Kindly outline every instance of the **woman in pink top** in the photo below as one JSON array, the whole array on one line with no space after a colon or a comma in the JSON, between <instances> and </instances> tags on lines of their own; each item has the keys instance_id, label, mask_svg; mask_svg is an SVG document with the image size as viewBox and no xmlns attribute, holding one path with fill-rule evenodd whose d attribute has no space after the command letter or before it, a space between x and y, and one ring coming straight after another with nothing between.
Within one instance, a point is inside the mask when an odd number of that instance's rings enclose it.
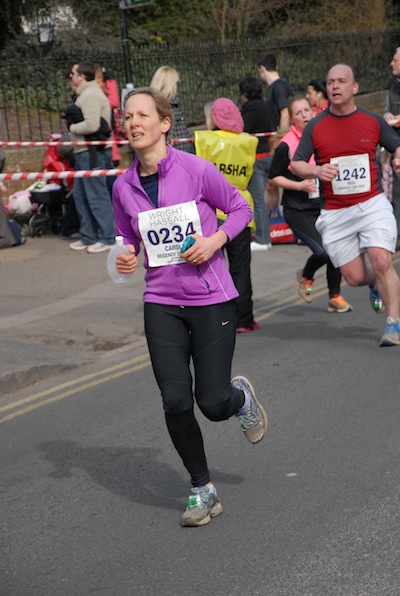
<instances>
[{"instance_id":1,"label":"woman in pink top","mask_svg":"<svg viewBox=\"0 0 400 596\"><path fill-rule=\"evenodd\" d=\"M312 302L312 289L315 271L327 264L327 282L329 293L328 312L344 313L352 310L351 305L340 295L341 271L333 266L322 244L322 239L315 227L315 222L320 213L320 196L318 180L308 179L304 180L294 175L291 171L291 161L299 144L304 128L313 117L313 113L310 104L306 98L296 97L290 101L288 106L291 125L289 130L281 139L276 147L269 175L272 183L277 186L283 188L282 204L286 221L296 236L312 250L312 254L308 259L303 269L297 272L297 279L299 283L299 295L306 302ZM312 155L310 163L315 162Z\"/></svg>"}]
</instances>

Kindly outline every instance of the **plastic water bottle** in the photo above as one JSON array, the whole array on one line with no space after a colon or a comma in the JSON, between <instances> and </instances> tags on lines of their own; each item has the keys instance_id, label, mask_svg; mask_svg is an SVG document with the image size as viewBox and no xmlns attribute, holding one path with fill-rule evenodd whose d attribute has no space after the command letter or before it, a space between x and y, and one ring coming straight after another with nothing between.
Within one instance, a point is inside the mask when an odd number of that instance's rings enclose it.
<instances>
[{"instance_id":1,"label":"plastic water bottle","mask_svg":"<svg viewBox=\"0 0 400 596\"><path fill-rule=\"evenodd\" d=\"M124 254L129 255L131 254L128 249L124 244L122 236L115 236L115 245L109 252L107 259L107 270L110 277L114 283L125 283L130 281L134 278L134 273L125 274L118 272L116 264L116 259L119 254Z\"/></svg>"}]
</instances>

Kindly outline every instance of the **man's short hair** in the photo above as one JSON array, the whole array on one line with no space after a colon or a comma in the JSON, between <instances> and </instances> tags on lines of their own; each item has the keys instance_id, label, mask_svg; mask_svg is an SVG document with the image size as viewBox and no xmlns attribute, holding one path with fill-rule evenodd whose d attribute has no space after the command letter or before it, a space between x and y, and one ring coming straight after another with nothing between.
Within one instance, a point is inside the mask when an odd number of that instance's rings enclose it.
<instances>
[{"instance_id":1,"label":"man's short hair","mask_svg":"<svg viewBox=\"0 0 400 596\"><path fill-rule=\"evenodd\" d=\"M78 64L77 68L77 72L85 77L86 81L91 81L95 79L95 66L93 63L87 62L83 62Z\"/></svg>"},{"instance_id":2,"label":"man's short hair","mask_svg":"<svg viewBox=\"0 0 400 596\"><path fill-rule=\"evenodd\" d=\"M258 66L264 66L267 71L276 71L277 69L277 65L276 56L272 54L267 54L259 61Z\"/></svg>"},{"instance_id":3,"label":"man's short hair","mask_svg":"<svg viewBox=\"0 0 400 596\"><path fill-rule=\"evenodd\" d=\"M255 77L246 77L241 79L239 83L239 88L241 95L245 96L248 100L259 99L263 99L263 88L262 83L260 79Z\"/></svg>"}]
</instances>

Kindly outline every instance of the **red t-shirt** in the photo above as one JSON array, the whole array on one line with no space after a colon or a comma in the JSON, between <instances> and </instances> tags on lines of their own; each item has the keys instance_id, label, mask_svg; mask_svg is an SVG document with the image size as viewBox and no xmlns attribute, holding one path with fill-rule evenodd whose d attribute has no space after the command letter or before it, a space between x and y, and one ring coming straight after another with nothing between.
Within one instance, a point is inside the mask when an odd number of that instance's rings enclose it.
<instances>
[{"instance_id":1,"label":"red t-shirt","mask_svg":"<svg viewBox=\"0 0 400 596\"><path fill-rule=\"evenodd\" d=\"M367 200L383 192L376 154L377 145L380 145L392 154L400 144L400 139L382 117L359 106L353 113L345 116L335 116L327 109L308 123L304 131L298 148L292 161L308 161L313 153L318 165L338 161L340 169L337 178L331 182L323 182L322 197L325 201L325 209L336 209L350 206Z\"/></svg>"}]
</instances>

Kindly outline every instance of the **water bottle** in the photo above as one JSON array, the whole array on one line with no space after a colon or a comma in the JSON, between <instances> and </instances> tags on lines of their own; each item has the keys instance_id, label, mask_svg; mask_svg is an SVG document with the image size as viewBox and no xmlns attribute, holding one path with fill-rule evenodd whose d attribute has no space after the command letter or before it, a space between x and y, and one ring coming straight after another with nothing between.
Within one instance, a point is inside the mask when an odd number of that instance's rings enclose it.
<instances>
[{"instance_id":1,"label":"water bottle","mask_svg":"<svg viewBox=\"0 0 400 596\"><path fill-rule=\"evenodd\" d=\"M124 254L129 255L131 254L126 246L124 245L122 236L115 236L115 245L109 252L107 259L107 270L110 277L114 283L124 283L128 282L133 279L134 273L125 274L118 272L116 265L116 259L118 254Z\"/></svg>"}]
</instances>

